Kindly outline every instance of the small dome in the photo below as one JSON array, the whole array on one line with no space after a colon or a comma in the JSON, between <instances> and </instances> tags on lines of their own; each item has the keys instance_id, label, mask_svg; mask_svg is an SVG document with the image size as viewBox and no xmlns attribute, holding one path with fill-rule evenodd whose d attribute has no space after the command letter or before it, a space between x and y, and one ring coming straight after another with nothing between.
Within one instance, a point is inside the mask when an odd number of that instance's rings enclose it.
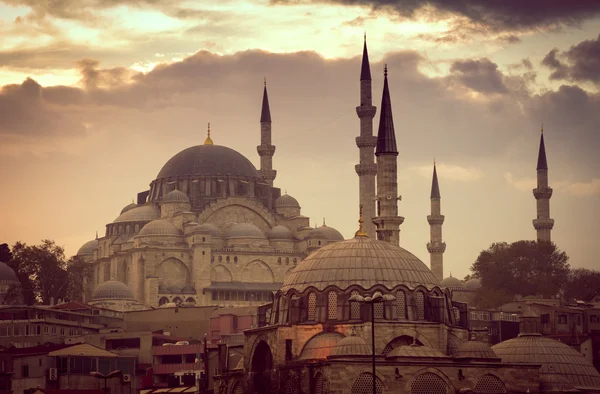
<instances>
[{"instance_id":1,"label":"small dome","mask_svg":"<svg viewBox=\"0 0 600 394\"><path fill-rule=\"evenodd\" d=\"M83 245L80 248L77 253L77 256L92 256L99 243L97 239L94 239L87 242Z\"/></svg>"},{"instance_id":2,"label":"small dome","mask_svg":"<svg viewBox=\"0 0 600 394\"><path fill-rule=\"evenodd\" d=\"M198 225L195 230L196 231L206 232L211 234L213 238L216 237L221 238L222 234L218 227L210 223L205 223Z\"/></svg>"},{"instance_id":3,"label":"small dome","mask_svg":"<svg viewBox=\"0 0 600 394\"><path fill-rule=\"evenodd\" d=\"M439 286L439 282L429 268L413 254L399 246L365 237L357 237L344 241L331 243L311 254L305 259L301 261L285 280L281 288L282 294L294 288L297 292L303 292L309 287L313 286L320 291L331 285L337 286L342 292L350 286L357 285L367 290L376 285L381 285L391 290L402 284L410 288L414 288L421 285L429 289Z\"/></svg>"},{"instance_id":4,"label":"small dome","mask_svg":"<svg viewBox=\"0 0 600 394\"><path fill-rule=\"evenodd\" d=\"M190 203L189 199L186 194L176 189L175 189L170 192L166 194L166 196L162 199L162 203Z\"/></svg>"},{"instance_id":5,"label":"small dome","mask_svg":"<svg viewBox=\"0 0 600 394\"><path fill-rule=\"evenodd\" d=\"M177 228L166 219L158 219L146 224L140 231L138 236L179 236L183 235L182 231Z\"/></svg>"},{"instance_id":6,"label":"small dome","mask_svg":"<svg viewBox=\"0 0 600 394\"><path fill-rule=\"evenodd\" d=\"M267 237L268 239L279 240L293 240L293 234L290 229L286 227L281 225L278 225L274 227L267 233Z\"/></svg>"},{"instance_id":7,"label":"small dome","mask_svg":"<svg viewBox=\"0 0 600 394\"><path fill-rule=\"evenodd\" d=\"M473 278L469 280L464 284L464 287L469 290L477 290L482 287L481 282L481 280L477 278Z\"/></svg>"},{"instance_id":8,"label":"small dome","mask_svg":"<svg viewBox=\"0 0 600 394\"><path fill-rule=\"evenodd\" d=\"M291 196L286 193L278 198L279 199L276 199L274 204L275 208L300 208L300 206L298 202L295 198Z\"/></svg>"},{"instance_id":9,"label":"small dome","mask_svg":"<svg viewBox=\"0 0 600 394\"><path fill-rule=\"evenodd\" d=\"M181 291L182 294L196 294L196 291L191 285L187 284L189 285L185 285Z\"/></svg>"},{"instance_id":10,"label":"small dome","mask_svg":"<svg viewBox=\"0 0 600 394\"><path fill-rule=\"evenodd\" d=\"M306 239L327 239L324 233L325 232L320 231L316 228L314 228L307 232L306 237Z\"/></svg>"},{"instance_id":11,"label":"small dome","mask_svg":"<svg viewBox=\"0 0 600 394\"><path fill-rule=\"evenodd\" d=\"M148 204L146 205L138 206L127 211L123 213L113 221L113 223L132 222L146 221L147 222L160 218L160 213L153 205Z\"/></svg>"},{"instance_id":12,"label":"small dome","mask_svg":"<svg viewBox=\"0 0 600 394\"><path fill-rule=\"evenodd\" d=\"M341 233L337 230L332 227L331 227L324 225L315 230L322 234L327 240L334 241L342 241L345 239Z\"/></svg>"},{"instance_id":13,"label":"small dome","mask_svg":"<svg viewBox=\"0 0 600 394\"><path fill-rule=\"evenodd\" d=\"M132 292L128 286L124 283L114 279L112 279L98 285L93 292L92 301L111 300L130 300L134 301L135 299Z\"/></svg>"},{"instance_id":14,"label":"small dome","mask_svg":"<svg viewBox=\"0 0 600 394\"><path fill-rule=\"evenodd\" d=\"M305 344L299 357L300 360L321 359L325 359L332 354L333 350L336 346L344 337L343 335L337 332L322 332L309 339L307 343Z\"/></svg>"},{"instance_id":15,"label":"small dome","mask_svg":"<svg viewBox=\"0 0 600 394\"><path fill-rule=\"evenodd\" d=\"M600 374L584 356L566 344L556 340L538 335L521 335L519 337L504 341L492 346L492 350L506 363L528 363L541 364L540 373L540 380L545 380L547 375L559 375L577 388L589 391L600 391Z\"/></svg>"},{"instance_id":16,"label":"small dome","mask_svg":"<svg viewBox=\"0 0 600 394\"><path fill-rule=\"evenodd\" d=\"M249 238L264 239L265 236L262 230L253 224L243 222L245 223L237 223L231 226L227 232L225 238L229 239L236 238Z\"/></svg>"},{"instance_id":17,"label":"small dome","mask_svg":"<svg viewBox=\"0 0 600 394\"><path fill-rule=\"evenodd\" d=\"M341 339L333 349L330 356L347 356L372 355L372 348L367 344L365 340L357 336L354 333L342 339Z\"/></svg>"},{"instance_id":18,"label":"small dome","mask_svg":"<svg viewBox=\"0 0 600 394\"><path fill-rule=\"evenodd\" d=\"M444 288L447 288L453 290L457 290L464 289L464 285L463 284L458 278L452 277L452 275L450 275L450 276L444 279L440 282L440 286Z\"/></svg>"},{"instance_id":19,"label":"small dome","mask_svg":"<svg viewBox=\"0 0 600 394\"><path fill-rule=\"evenodd\" d=\"M20 284L20 282L14 270L5 263L4 262L0 262L0 282L9 282L13 283Z\"/></svg>"},{"instance_id":20,"label":"small dome","mask_svg":"<svg viewBox=\"0 0 600 394\"><path fill-rule=\"evenodd\" d=\"M415 344L410 345L402 345L397 347L392 350L387 354L386 358L404 357L419 358L444 357L448 357L439 351L429 347Z\"/></svg>"},{"instance_id":21,"label":"small dome","mask_svg":"<svg viewBox=\"0 0 600 394\"><path fill-rule=\"evenodd\" d=\"M126 212L139 206L133 202L127 205L122 209L120 213L121 215Z\"/></svg>"},{"instance_id":22,"label":"small dome","mask_svg":"<svg viewBox=\"0 0 600 394\"><path fill-rule=\"evenodd\" d=\"M480 359L499 358L489 345L480 341L470 340L460 345L458 349L452 356L455 358L465 358Z\"/></svg>"}]
</instances>

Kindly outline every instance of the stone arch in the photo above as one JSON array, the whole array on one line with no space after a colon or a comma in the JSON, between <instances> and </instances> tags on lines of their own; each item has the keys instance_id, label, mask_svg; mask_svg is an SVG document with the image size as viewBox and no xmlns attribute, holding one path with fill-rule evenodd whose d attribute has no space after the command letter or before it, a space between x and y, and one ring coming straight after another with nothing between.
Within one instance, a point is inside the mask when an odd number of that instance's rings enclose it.
<instances>
[{"instance_id":1,"label":"stone arch","mask_svg":"<svg viewBox=\"0 0 600 394\"><path fill-rule=\"evenodd\" d=\"M180 297L177 297L173 298L172 302L176 304L182 304L183 302L181 298Z\"/></svg>"},{"instance_id":2,"label":"stone arch","mask_svg":"<svg viewBox=\"0 0 600 394\"><path fill-rule=\"evenodd\" d=\"M193 297L189 297L185 300L186 304L191 304L195 305L196 303L195 299Z\"/></svg>"},{"instance_id":3,"label":"stone arch","mask_svg":"<svg viewBox=\"0 0 600 394\"><path fill-rule=\"evenodd\" d=\"M159 286L161 286L168 289L172 287L182 288L190 283L190 274L188 268L181 260L171 257L161 262L157 267L156 272L157 273Z\"/></svg>"},{"instance_id":4,"label":"stone arch","mask_svg":"<svg viewBox=\"0 0 600 394\"><path fill-rule=\"evenodd\" d=\"M250 363L251 379L252 388L255 392L267 394L274 392L275 387L273 387L272 382L273 356L270 347L265 340L260 340L256 345L254 349Z\"/></svg>"},{"instance_id":5,"label":"stone arch","mask_svg":"<svg viewBox=\"0 0 600 394\"><path fill-rule=\"evenodd\" d=\"M419 334L416 330L409 328L396 328L393 333L386 336L380 337L376 337L376 352L381 354L387 345L392 342L396 338L405 336L411 338L411 344L412 342L412 338L417 338L417 343L422 345L436 349L437 347L433 346L427 337Z\"/></svg>"},{"instance_id":6,"label":"stone arch","mask_svg":"<svg viewBox=\"0 0 600 394\"><path fill-rule=\"evenodd\" d=\"M265 232L269 230L277 224L273 216L260 202L249 199L238 197L230 197L226 199L220 199L208 205L198 217L198 223L208 222L216 224L224 224L230 222L250 222L256 225Z\"/></svg>"},{"instance_id":7,"label":"stone arch","mask_svg":"<svg viewBox=\"0 0 600 394\"><path fill-rule=\"evenodd\" d=\"M449 394L454 392L454 388L448 377L436 368L424 368L415 372L411 379L408 380L405 386L404 392L412 394Z\"/></svg>"},{"instance_id":8,"label":"stone arch","mask_svg":"<svg viewBox=\"0 0 600 394\"><path fill-rule=\"evenodd\" d=\"M163 305L169 302L169 301L167 297L164 297L160 298L159 302L159 306Z\"/></svg>"},{"instance_id":9,"label":"stone arch","mask_svg":"<svg viewBox=\"0 0 600 394\"><path fill-rule=\"evenodd\" d=\"M405 346L412 345L413 341L417 344L422 346L424 344L416 338L406 335L402 335L395 338L388 342L388 343L384 348L382 352L384 356L386 355L394 349L400 346Z\"/></svg>"},{"instance_id":10,"label":"stone arch","mask_svg":"<svg viewBox=\"0 0 600 394\"><path fill-rule=\"evenodd\" d=\"M272 271L270 267L264 262L260 260L253 260L246 265L243 270L242 277L244 282L274 283L274 276Z\"/></svg>"},{"instance_id":11,"label":"stone arch","mask_svg":"<svg viewBox=\"0 0 600 394\"><path fill-rule=\"evenodd\" d=\"M325 379L322 373L322 372L319 371L315 374L314 379L314 393L317 394L325 394Z\"/></svg>"},{"instance_id":12,"label":"stone arch","mask_svg":"<svg viewBox=\"0 0 600 394\"><path fill-rule=\"evenodd\" d=\"M220 264L212 268L212 269L210 273L210 278L211 282L229 282L233 281L231 271L226 267L225 266Z\"/></svg>"}]
</instances>

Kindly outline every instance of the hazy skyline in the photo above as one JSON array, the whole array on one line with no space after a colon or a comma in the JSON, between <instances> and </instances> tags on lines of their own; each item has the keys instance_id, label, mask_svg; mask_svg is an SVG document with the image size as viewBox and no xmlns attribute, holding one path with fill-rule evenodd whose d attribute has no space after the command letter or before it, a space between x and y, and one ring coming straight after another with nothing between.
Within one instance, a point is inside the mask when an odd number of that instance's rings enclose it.
<instances>
[{"instance_id":1,"label":"hazy skyline","mask_svg":"<svg viewBox=\"0 0 600 394\"><path fill-rule=\"evenodd\" d=\"M480 251L494 242L536 238L531 221L536 215L534 195L540 124L544 123L552 195L550 216L556 220L552 240L571 257L573 267L597 268L595 248L600 230L600 154L600 35L600 3L591 0L572 3L536 0L525 2L479 3L471 0L391 1L257 1L181 2L169 0L118 1L110 0L60 1L50 6L34 0L0 0L0 135L0 175L5 182L0 198L3 209L0 242L39 243L42 238L55 239L70 255L118 216L120 210L151 182L168 159L187 147L203 143L209 121L215 144L228 146L247 156L258 168L259 120L263 78L267 80L273 122L275 185L298 199L304 214L320 225L323 217L349 239L357 229L358 204L357 149L360 57L364 30L367 34L373 81L373 100L379 111L383 78L383 62L387 62L399 158L399 214L407 218L401 227L400 244L427 263L429 196L433 158L437 161L444 216L445 275L464 276Z\"/></svg>"}]
</instances>

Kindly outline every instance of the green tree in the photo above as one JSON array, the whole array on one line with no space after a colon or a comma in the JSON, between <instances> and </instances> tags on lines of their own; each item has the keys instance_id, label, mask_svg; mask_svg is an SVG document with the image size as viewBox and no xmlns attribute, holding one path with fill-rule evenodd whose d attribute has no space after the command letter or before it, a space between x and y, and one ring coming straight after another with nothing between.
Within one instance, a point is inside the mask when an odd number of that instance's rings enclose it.
<instances>
[{"instance_id":1,"label":"green tree","mask_svg":"<svg viewBox=\"0 0 600 394\"><path fill-rule=\"evenodd\" d=\"M514 295L519 294L523 296L534 295L541 295L547 297L552 297L559 294L569 271L568 257L565 252L558 250L552 242L518 241L510 244L504 242L492 244L489 248L481 252L471 269L475 277L481 278L483 289L482 294L488 291L497 294L505 294Z\"/></svg>"},{"instance_id":2,"label":"green tree","mask_svg":"<svg viewBox=\"0 0 600 394\"><path fill-rule=\"evenodd\" d=\"M50 303L51 298L57 299L64 298L67 293L68 283L68 274L66 268L64 249L50 240L43 240L40 245L29 246L24 243L16 242L12 249L13 256L9 264L17 274L22 285L24 302L27 304L39 303L46 304Z\"/></svg>"},{"instance_id":3,"label":"green tree","mask_svg":"<svg viewBox=\"0 0 600 394\"><path fill-rule=\"evenodd\" d=\"M564 286L564 297L569 300L587 300L600 292L600 271L592 270L583 268L571 269L566 279Z\"/></svg>"},{"instance_id":4,"label":"green tree","mask_svg":"<svg viewBox=\"0 0 600 394\"><path fill-rule=\"evenodd\" d=\"M2 243L4 244L0 244L0 262L9 263L12 258L12 254L9 247L7 243Z\"/></svg>"},{"instance_id":5,"label":"green tree","mask_svg":"<svg viewBox=\"0 0 600 394\"><path fill-rule=\"evenodd\" d=\"M91 278L91 269L87 263L79 256L72 256L67 263L68 284L66 294L66 298L71 301L83 302L83 294L87 290L89 281Z\"/></svg>"}]
</instances>

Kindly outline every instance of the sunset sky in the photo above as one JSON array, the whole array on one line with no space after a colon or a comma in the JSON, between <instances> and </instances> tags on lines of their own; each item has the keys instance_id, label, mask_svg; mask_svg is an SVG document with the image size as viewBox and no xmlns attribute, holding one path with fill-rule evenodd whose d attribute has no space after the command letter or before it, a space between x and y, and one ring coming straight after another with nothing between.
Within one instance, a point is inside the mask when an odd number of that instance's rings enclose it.
<instances>
[{"instance_id":1,"label":"sunset sky","mask_svg":"<svg viewBox=\"0 0 600 394\"><path fill-rule=\"evenodd\" d=\"M0 0L0 176L2 180L0 242L55 240L70 255L118 216L120 210L149 185L166 161L184 148L203 143L209 121L214 142L240 151L258 167L259 122L263 77L267 79L273 122L275 185L297 198L312 224L325 221L349 238L356 232L358 205L357 149L360 57L366 30L373 78L373 105L380 106L384 63L388 64L391 97L398 148L400 214L407 219L401 227L401 245L427 262L429 198L433 156L438 164L444 222L445 274L463 278L480 251L494 242L536 238L532 223L536 213L533 195L540 130L543 122L552 196L553 241L568 254L573 267L598 268L597 245L600 235L600 1L352 0L230 0L206 1L146 0Z\"/></svg>"}]
</instances>

